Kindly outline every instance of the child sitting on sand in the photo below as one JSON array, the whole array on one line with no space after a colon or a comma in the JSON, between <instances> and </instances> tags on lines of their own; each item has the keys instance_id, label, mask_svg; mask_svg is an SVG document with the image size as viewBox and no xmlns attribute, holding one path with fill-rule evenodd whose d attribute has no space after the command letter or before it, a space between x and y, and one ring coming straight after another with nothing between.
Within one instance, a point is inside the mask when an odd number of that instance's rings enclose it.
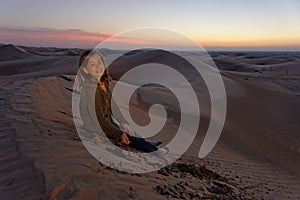
<instances>
[{"instance_id":1,"label":"child sitting on sand","mask_svg":"<svg viewBox=\"0 0 300 200\"><path fill-rule=\"evenodd\" d=\"M165 148L158 149L156 146L162 143L157 141L156 143L148 141L140 137L135 137L136 133L130 128L126 120L122 116L121 112L117 107L115 116L112 116L111 103L115 103L111 97L110 82L110 77L101 55L96 51L87 50L82 54L79 60L79 66L80 68L79 75L82 80L81 85L82 87L80 99L80 113L84 126L83 124L84 129L93 132L99 132L97 123L100 125L104 133L111 139L116 142L119 142L125 145L129 145L145 152L150 152L157 151L158 155L163 155L168 152ZM113 120L113 117L119 121L120 125Z\"/></svg>"}]
</instances>

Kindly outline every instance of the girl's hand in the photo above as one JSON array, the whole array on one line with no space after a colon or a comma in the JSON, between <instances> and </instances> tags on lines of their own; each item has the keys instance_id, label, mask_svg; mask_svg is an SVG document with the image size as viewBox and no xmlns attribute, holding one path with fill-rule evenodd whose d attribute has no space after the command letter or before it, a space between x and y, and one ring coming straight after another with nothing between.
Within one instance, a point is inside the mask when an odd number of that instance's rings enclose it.
<instances>
[{"instance_id":1,"label":"girl's hand","mask_svg":"<svg viewBox=\"0 0 300 200\"><path fill-rule=\"evenodd\" d=\"M130 140L129 139L125 133L124 132L121 136L121 143L127 145L131 144L130 143Z\"/></svg>"},{"instance_id":2,"label":"girl's hand","mask_svg":"<svg viewBox=\"0 0 300 200\"><path fill-rule=\"evenodd\" d=\"M123 123L122 125L123 129L127 132L132 136L135 136L135 134L133 130L131 129L127 123Z\"/></svg>"}]
</instances>

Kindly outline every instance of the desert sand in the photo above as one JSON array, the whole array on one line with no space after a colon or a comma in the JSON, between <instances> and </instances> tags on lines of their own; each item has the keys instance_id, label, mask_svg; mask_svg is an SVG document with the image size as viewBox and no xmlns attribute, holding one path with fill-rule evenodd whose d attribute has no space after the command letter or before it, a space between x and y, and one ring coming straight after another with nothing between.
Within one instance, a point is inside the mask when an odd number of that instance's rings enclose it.
<instances>
[{"instance_id":1,"label":"desert sand","mask_svg":"<svg viewBox=\"0 0 300 200\"><path fill-rule=\"evenodd\" d=\"M11 45L0 45L0 108L1 112L0 135L1 149L0 167L0 199L168 199L300 199L300 134L300 53L288 52L210 52L211 56L221 71L227 94L227 114L224 128L221 137L212 152L203 159L198 159L198 152L209 121L209 101L204 89L199 86L199 94L202 98L203 116L201 116L200 128L196 139L185 154L173 164L158 171L144 174L129 174L112 169L100 163L84 147L75 128L72 113L72 90L76 72L77 63L81 49L36 48ZM148 95L158 94L162 100L169 97L167 91L152 85L141 89L133 99L132 112L142 115L152 102ZM176 106L169 105L173 120L168 121L167 126L171 129L178 120L176 116ZM156 137L166 142L173 136L163 132ZM111 75L115 80L125 69L112 70ZM139 117L140 123L147 123L147 118ZM191 77L197 86L197 79Z\"/></svg>"}]
</instances>

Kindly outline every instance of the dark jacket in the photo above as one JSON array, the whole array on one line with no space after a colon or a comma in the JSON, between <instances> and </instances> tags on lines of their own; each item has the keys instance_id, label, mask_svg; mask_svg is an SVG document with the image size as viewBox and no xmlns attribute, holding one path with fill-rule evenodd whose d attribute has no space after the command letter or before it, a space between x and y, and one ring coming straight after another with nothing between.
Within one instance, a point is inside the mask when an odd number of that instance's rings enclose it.
<instances>
[{"instance_id":1,"label":"dark jacket","mask_svg":"<svg viewBox=\"0 0 300 200\"><path fill-rule=\"evenodd\" d=\"M121 124L125 122L127 123L123 117L118 107L116 107L115 101L111 98L111 94L110 89L107 81L105 85L107 93L104 91L99 84L91 80L84 80L82 84L81 96L80 101L80 113L83 123L83 128L84 128L92 132L99 133L102 131L110 138L117 142L120 140L120 137L123 131L116 127L113 123L112 117L111 100L114 108L117 108L114 116ZM99 124L102 127L99 130Z\"/></svg>"}]
</instances>

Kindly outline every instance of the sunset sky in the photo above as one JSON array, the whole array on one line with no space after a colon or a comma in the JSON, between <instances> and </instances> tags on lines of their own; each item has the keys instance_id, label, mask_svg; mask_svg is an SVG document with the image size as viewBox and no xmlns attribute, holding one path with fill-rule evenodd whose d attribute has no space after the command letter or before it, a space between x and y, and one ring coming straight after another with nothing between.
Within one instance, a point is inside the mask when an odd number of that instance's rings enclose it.
<instances>
[{"instance_id":1,"label":"sunset sky","mask_svg":"<svg viewBox=\"0 0 300 200\"><path fill-rule=\"evenodd\" d=\"M183 1L179 0L135 0L103 1L99 0L89 1L39 1L27 0L21 1L11 0L1 1L0 13L0 43L5 44L11 43L20 45L35 46L78 47L88 48L93 47L106 38L123 31L141 27L158 27L171 29L187 35L206 48L214 50L295 50L300 51L300 1L294 0L254 0L250 1L198 0ZM141 36L141 40L147 40L151 38ZM168 36L164 35L162 36L166 41ZM181 42L170 40L171 43Z\"/></svg>"}]
</instances>

